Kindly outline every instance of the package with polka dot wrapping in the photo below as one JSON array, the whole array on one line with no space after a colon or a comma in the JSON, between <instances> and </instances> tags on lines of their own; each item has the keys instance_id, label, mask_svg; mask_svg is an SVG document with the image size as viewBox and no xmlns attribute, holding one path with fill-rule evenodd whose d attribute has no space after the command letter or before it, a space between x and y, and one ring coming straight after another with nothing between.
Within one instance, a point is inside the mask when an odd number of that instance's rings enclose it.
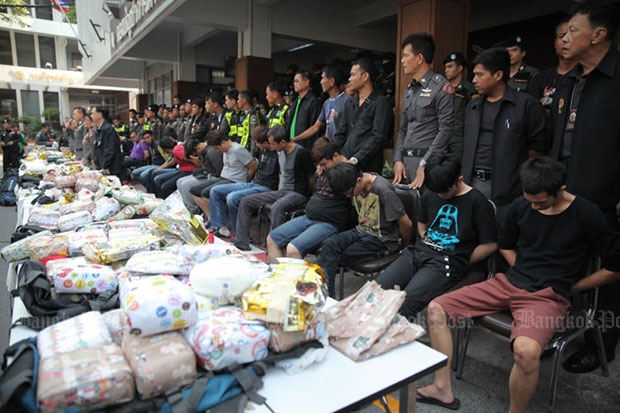
<instances>
[{"instance_id":1,"label":"package with polka dot wrapping","mask_svg":"<svg viewBox=\"0 0 620 413\"><path fill-rule=\"evenodd\" d=\"M52 279L55 290L59 293L88 293L97 294L116 291L118 284L115 272L110 266L95 264L69 264L56 267L54 272L46 274Z\"/></svg>"},{"instance_id":2,"label":"package with polka dot wrapping","mask_svg":"<svg viewBox=\"0 0 620 413\"><path fill-rule=\"evenodd\" d=\"M228 367L234 363L242 364L260 360L268 356L268 345L270 337L270 332L262 322L247 319L243 311L237 308L228 307L210 311L200 311L198 322L192 327L183 330L182 334L196 354L199 365L208 370L218 370Z\"/></svg>"},{"instance_id":3,"label":"package with polka dot wrapping","mask_svg":"<svg viewBox=\"0 0 620 413\"><path fill-rule=\"evenodd\" d=\"M198 307L194 291L188 286L171 276L157 275L159 276L144 277L135 280L130 277L119 285L121 308L127 315L131 333L138 336L146 336L193 326L197 322Z\"/></svg>"}]
</instances>

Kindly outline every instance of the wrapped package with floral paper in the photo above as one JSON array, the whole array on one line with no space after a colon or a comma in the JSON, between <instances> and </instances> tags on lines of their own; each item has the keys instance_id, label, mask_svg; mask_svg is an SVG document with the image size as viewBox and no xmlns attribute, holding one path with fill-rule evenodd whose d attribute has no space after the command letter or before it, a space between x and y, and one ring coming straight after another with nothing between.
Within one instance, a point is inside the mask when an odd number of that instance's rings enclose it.
<instances>
[{"instance_id":1,"label":"wrapped package with floral paper","mask_svg":"<svg viewBox=\"0 0 620 413\"><path fill-rule=\"evenodd\" d=\"M127 314L123 310L119 308L120 309L111 310L106 312L102 314L103 319L107 326L112 339L116 344L120 344L123 334L129 332L129 327Z\"/></svg>"},{"instance_id":2,"label":"wrapped package with floral paper","mask_svg":"<svg viewBox=\"0 0 620 413\"><path fill-rule=\"evenodd\" d=\"M324 275L320 267L306 262L284 262L276 264L272 274L256 282L254 286L244 293L242 297L243 309L249 317L258 319L266 322L282 324L284 331L297 331L304 330L311 323L321 307L326 303L326 288Z\"/></svg>"},{"instance_id":3,"label":"wrapped package with floral paper","mask_svg":"<svg viewBox=\"0 0 620 413\"><path fill-rule=\"evenodd\" d=\"M112 340L102 316L98 311L90 311L65 320L46 328L39 333L37 340L37 347L42 359L64 353L68 353L80 349L98 347L107 344L112 343Z\"/></svg>"},{"instance_id":4,"label":"wrapped package with floral paper","mask_svg":"<svg viewBox=\"0 0 620 413\"><path fill-rule=\"evenodd\" d=\"M135 390L134 380L131 369L124 357L122 349L119 345L112 343L94 348L87 348L47 358L41 360L38 372L37 395L40 411L44 413L61 411L65 409L73 409L70 411L84 411L97 410L106 406L128 402L134 398Z\"/></svg>"},{"instance_id":5,"label":"wrapped package with floral paper","mask_svg":"<svg viewBox=\"0 0 620 413\"><path fill-rule=\"evenodd\" d=\"M55 234L44 237L35 238L29 243L30 255L30 259L39 260L54 255L59 255L68 256L69 238L63 233Z\"/></svg>"},{"instance_id":6,"label":"wrapped package with floral paper","mask_svg":"<svg viewBox=\"0 0 620 413\"><path fill-rule=\"evenodd\" d=\"M121 307L127 314L132 334L146 336L184 328L195 324L197 317L197 306L195 293L192 289L172 276L150 276L134 280L130 278L122 281L119 286Z\"/></svg>"},{"instance_id":7,"label":"wrapped package with floral paper","mask_svg":"<svg viewBox=\"0 0 620 413\"><path fill-rule=\"evenodd\" d=\"M127 262L124 268L128 271L137 273L154 274L159 274L188 275L192 269L193 265L185 259L176 255L172 252L168 251L145 251L134 254Z\"/></svg>"},{"instance_id":8,"label":"wrapped package with floral paper","mask_svg":"<svg viewBox=\"0 0 620 413\"><path fill-rule=\"evenodd\" d=\"M61 206L59 210L61 215L83 211L92 212L95 208L95 202L89 199L78 199L72 202Z\"/></svg>"},{"instance_id":9,"label":"wrapped package with floral paper","mask_svg":"<svg viewBox=\"0 0 620 413\"><path fill-rule=\"evenodd\" d=\"M219 370L229 366L234 363L241 364L260 360L266 357L268 353L269 331L262 322L249 320L241 310L236 308L222 308L212 311L200 312L198 321L195 325L182 331L183 336L192 347L197 356L199 364L207 370Z\"/></svg>"},{"instance_id":10,"label":"wrapped package with floral paper","mask_svg":"<svg viewBox=\"0 0 620 413\"><path fill-rule=\"evenodd\" d=\"M82 231L76 231L63 233L68 237L68 255L72 257L83 255L82 248L87 242L96 243L105 243L109 240L104 229L93 229Z\"/></svg>"},{"instance_id":11,"label":"wrapped package with floral paper","mask_svg":"<svg viewBox=\"0 0 620 413\"><path fill-rule=\"evenodd\" d=\"M86 210L81 210L83 211L68 213L63 215L59 217L58 224L60 231L71 231L79 227L93 222L92 214Z\"/></svg>"},{"instance_id":12,"label":"wrapped package with floral paper","mask_svg":"<svg viewBox=\"0 0 620 413\"><path fill-rule=\"evenodd\" d=\"M147 399L164 394L166 391L185 386L193 382L197 378L196 363L196 357L191 347L178 332L173 331L146 337L139 337L129 334L123 335L121 346L134 375L138 394L141 399Z\"/></svg>"},{"instance_id":13,"label":"wrapped package with floral paper","mask_svg":"<svg viewBox=\"0 0 620 413\"><path fill-rule=\"evenodd\" d=\"M92 213L94 221L102 221L106 220L114 215L120 211L121 207L119 202L113 198L103 197L96 201L96 206Z\"/></svg>"},{"instance_id":14,"label":"wrapped package with floral paper","mask_svg":"<svg viewBox=\"0 0 620 413\"><path fill-rule=\"evenodd\" d=\"M310 323L306 329L302 331L291 331L287 332L283 330L281 324L268 324L267 326L271 333L270 337L269 346L270 350L278 353L282 352L286 352L304 343L315 340L320 340L324 337L326 337L325 323L320 314L319 314L312 323Z\"/></svg>"},{"instance_id":15,"label":"wrapped package with floral paper","mask_svg":"<svg viewBox=\"0 0 620 413\"><path fill-rule=\"evenodd\" d=\"M6 262L13 262L21 260L29 257L32 252L30 248L30 243L38 238L47 237L54 235L50 230L46 230L35 234L22 239L6 246L0 250L0 254Z\"/></svg>"},{"instance_id":16,"label":"wrapped package with floral paper","mask_svg":"<svg viewBox=\"0 0 620 413\"><path fill-rule=\"evenodd\" d=\"M141 231L145 231L148 229L150 229L149 226L154 224L152 220L148 219L130 219L132 220L120 221L110 221L109 224L110 229L124 229L128 228L137 229Z\"/></svg>"},{"instance_id":17,"label":"wrapped package with floral paper","mask_svg":"<svg viewBox=\"0 0 620 413\"><path fill-rule=\"evenodd\" d=\"M51 209L39 207L31 209L29 216L28 215L27 225L35 225L40 226L53 231L58 229L58 221L61 215L59 211Z\"/></svg>"}]
</instances>

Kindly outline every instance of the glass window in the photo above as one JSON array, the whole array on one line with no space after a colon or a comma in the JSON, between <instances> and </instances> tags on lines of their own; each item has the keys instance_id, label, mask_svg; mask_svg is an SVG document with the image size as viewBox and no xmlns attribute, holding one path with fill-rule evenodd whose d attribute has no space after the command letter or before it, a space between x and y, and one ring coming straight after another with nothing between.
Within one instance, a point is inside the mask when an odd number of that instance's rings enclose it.
<instances>
[{"instance_id":1,"label":"glass window","mask_svg":"<svg viewBox=\"0 0 620 413\"><path fill-rule=\"evenodd\" d=\"M9 65L13 65L12 56L10 34L8 31L0 30L0 64Z\"/></svg>"},{"instance_id":2,"label":"glass window","mask_svg":"<svg viewBox=\"0 0 620 413\"><path fill-rule=\"evenodd\" d=\"M68 38L67 43L66 51L67 57L67 68L70 70L75 69L79 66L82 66L82 56L79 51L77 41Z\"/></svg>"},{"instance_id":3,"label":"glass window","mask_svg":"<svg viewBox=\"0 0 620 413\"><path fill-rule=\"evenodd\" d=\"M17 118L18 114L16 96L16 91L11 89L0 89L0 113L9 115L13 118Z\"/></svg>"},{"instance_id":4,"label":"glass window","mask_svg":"<svg viewBox=\"0 0 620 413\"><path fill-rule=\"evenodd\" d=\"M35 54L35 50L34 39L33 35L22 33L15 33L15 37L17 54L17 62L18 66L33 67L37 67L36 63Z\"/></svg>"},{"instance_id":5,"label":"glass window","mask_svg":"<svg viewBox=\"0 0 620 413\"><path fill-rule=\"evenodd\" d=\"M39 7L35 8L36 12L36 18L41 19L49 20L53 20L52 8L51 4L51 0L35 0L35 5L45 6L49 6L47 7Z\"/></svg>"},{"instance_id":6,"label":"glass window","mask_svg":"<svg viewBox=\"0 0 620 413\"><path fill-rule=\"evenodd\" d=\"M40 63L40 67L45 68L50 68L57 69L56 61L55 39L51 37L39 36L39 45Z\"/></svg>"},{"instance_id":7,"label":"glass window","mask_svg":"<svg viewBox=\"0 0 620 413\"><path fill-rule=\"evenodd\" d=\"M44 106L44 110L50 108L59 109L59 103L58 92L43 92ZM52 129L59 130L62 128L59 122L59 115L54 115L45 120L51 121Z\"/></svg>"},{"instance_id":8,"label":"glass window","mask_svg":"<svg viewBox=\"0 0 620 413\"><path fill-rule=\"evenodd\" d=\"M41 111L39 103L39 98L38 91L33 91L21 90L22 110L23 115L37 117L35 118L40 118L41 114Z\"/></svg>"}]
</instances>

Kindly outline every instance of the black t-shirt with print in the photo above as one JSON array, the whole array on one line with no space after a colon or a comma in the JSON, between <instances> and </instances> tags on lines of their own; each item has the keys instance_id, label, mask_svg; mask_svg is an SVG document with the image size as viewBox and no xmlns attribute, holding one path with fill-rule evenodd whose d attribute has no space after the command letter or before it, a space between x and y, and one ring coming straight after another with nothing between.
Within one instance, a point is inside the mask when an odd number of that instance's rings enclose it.
<instances>
[{"instance_id":1,"label":"black t-shirt with print","mask_svg":"<svg viewBox=\"0 0 620 413\"><path fill-rule=\"evenodd\" d=\"M462 266L457 271L464 271L468 265L471 253L480 244L496 242L497 232L494 210L490 202L477 190L473 188L469 192L449 199L442 199L436 193L426 190L421 198L421 205L416 214L418 222L428 224L428 229L425 237L416 241L415 248L426 252L433 251L452 257L454 261Z\"/></svg>"}]
</instances>

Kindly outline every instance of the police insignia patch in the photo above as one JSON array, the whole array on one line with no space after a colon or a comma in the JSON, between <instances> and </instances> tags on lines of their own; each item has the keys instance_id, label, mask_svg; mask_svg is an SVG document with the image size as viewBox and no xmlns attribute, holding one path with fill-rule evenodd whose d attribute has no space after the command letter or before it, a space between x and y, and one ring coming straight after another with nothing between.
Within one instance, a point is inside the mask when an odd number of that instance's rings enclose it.
<instances>
[{"instance_id":1,"label":"police insignia patch","mask_svg":"<svg viewBox=\"0 0 620 413\"><path fill-rule=\"evenodd\" d=\"M449 83L446 83L443 88L444 91L451 94L455 93L455 89L454 86Z\"/></svg>"}]
</instances>

